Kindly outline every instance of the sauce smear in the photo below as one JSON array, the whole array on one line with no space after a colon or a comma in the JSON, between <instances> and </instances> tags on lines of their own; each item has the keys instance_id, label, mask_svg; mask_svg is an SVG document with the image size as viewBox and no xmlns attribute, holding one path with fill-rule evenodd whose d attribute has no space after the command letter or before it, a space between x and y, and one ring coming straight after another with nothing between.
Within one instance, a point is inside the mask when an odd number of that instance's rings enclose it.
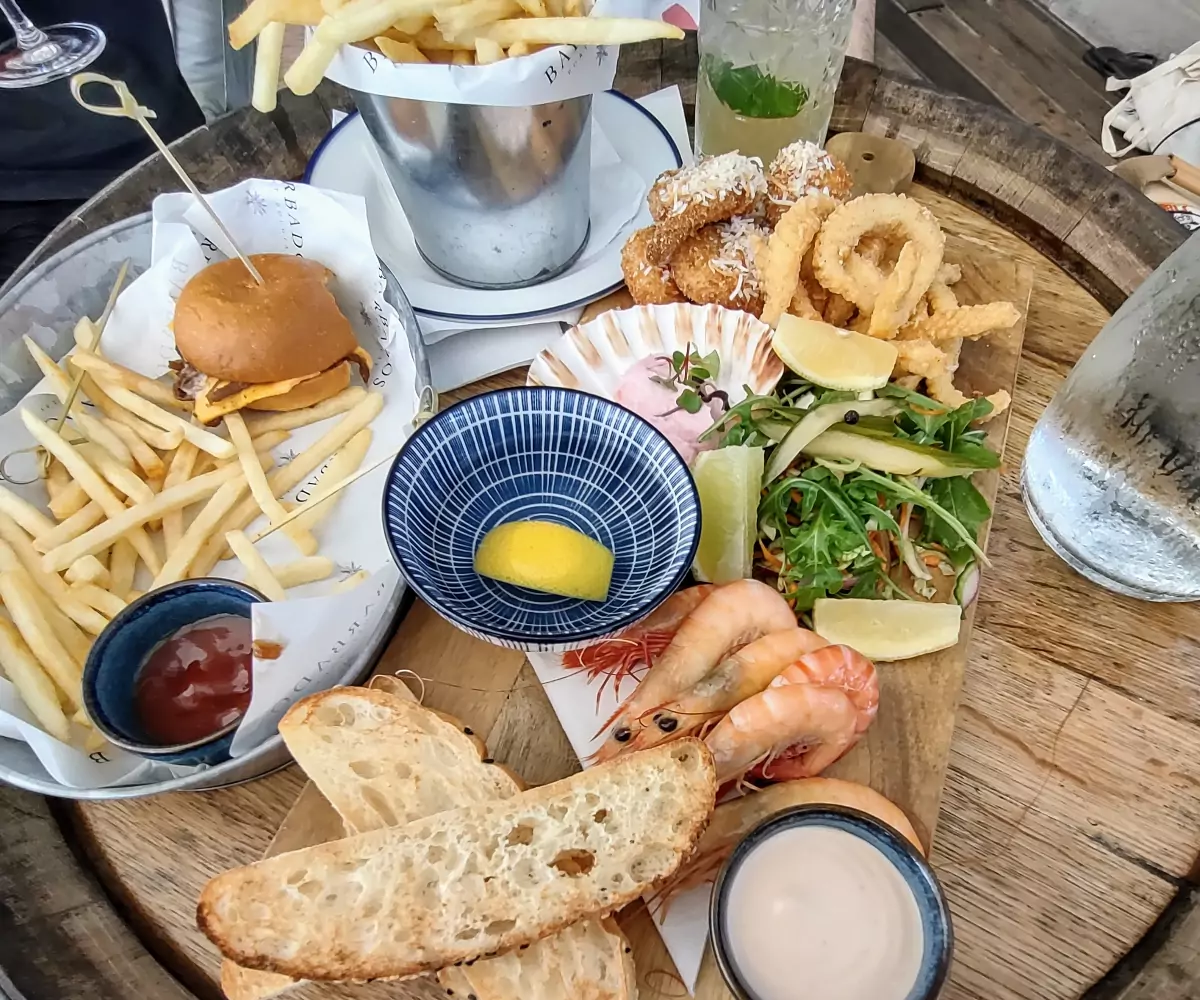
<instances>
[{"instance_id":1,"label":"sauce smear","mask_svg":"<svg viewBox=\"0 0 1200 1000\"><path fill-rule=\"evenodd\" d=\"M667 379L671 374L671 362L663 357L649 356L640 360L628 370L616 386L614 397L616 402L639 415L662 433L680 453L687 464L691 465L699 452L716 448L716 439L700 442L699 437L723 414L721 404L715 400L702 406L698 413L689 413L678 406L679 388L669 388L654 379Z\"/></svg>"},{"instance_id":2,"label":"sauce smear","mask_svg":"<svg viewBox=\"0 0 1200 1000\"><path fill-rule=\"evenodd\" d=\"M240 718L245 712L251 700L251 625L249 619L235 615L217 615L189 625L171 635L153 650L140 670L135 687L135 707L147 736L164 745L192 742L213 734Z\"/></svg>"},{"instance_id":3,"label":"sauce smear","mask_svg":"<svg viewBox=\"0 0 1200 1000\"><path fill-rule=\"evenodd\" d=\"M757 846L739 866L729 891L725 923L732 957L744 982L760 1000L899 1000L907 998L919 975L924 947L924 932L914 893L890 860L877 847L845 830L824 826L803 826L779 831Z\"/></svg>"}]
</instances>

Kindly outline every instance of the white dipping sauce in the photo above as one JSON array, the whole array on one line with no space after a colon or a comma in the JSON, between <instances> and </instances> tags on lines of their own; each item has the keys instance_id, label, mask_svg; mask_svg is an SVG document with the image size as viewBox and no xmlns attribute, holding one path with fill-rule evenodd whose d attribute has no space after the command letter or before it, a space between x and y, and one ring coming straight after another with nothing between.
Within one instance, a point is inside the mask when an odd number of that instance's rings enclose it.
<instances>
[{"instance_id":1,"label":"white dipping sauce","mask_svg":"<svg viewBox=\"0 0 1200 1000\"><path fill-rule=\"evenodd\" d=\"M731 955L746 986L762 1000L905 1000L917 980L923 952L924 934L915 894L887 856L872 844L845 830L826 826L801 826L776 832L753 849L736 870L726 898L725 927Z\"/></svg>"}]
</instances>

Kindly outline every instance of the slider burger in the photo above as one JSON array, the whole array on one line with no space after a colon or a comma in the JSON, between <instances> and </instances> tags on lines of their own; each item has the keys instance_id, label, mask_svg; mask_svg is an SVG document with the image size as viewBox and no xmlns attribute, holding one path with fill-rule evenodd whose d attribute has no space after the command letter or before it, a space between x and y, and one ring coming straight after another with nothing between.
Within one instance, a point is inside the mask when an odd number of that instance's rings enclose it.
<instances>
[{"instance_id":1,"label":"slider burger","mask_svg":"<svg viewBox=\"0 0 1200 1000\"><path fill-rule=\"evenodd\" d=\"M350 325L327 286L333 272L317 262L288 254L253 254L250 258L265 281L260 286L240 260L233 258L209 265L190 279L179 294L173 324L176 346L182 360L173 363L176 396L194 401L194 415L202 424L215 424L222 416L243 408L280 411L307 407L343 391L350 383L352 364L365 382L371 371L371 358L358 343Z\"/></svg>"}]
</instances>

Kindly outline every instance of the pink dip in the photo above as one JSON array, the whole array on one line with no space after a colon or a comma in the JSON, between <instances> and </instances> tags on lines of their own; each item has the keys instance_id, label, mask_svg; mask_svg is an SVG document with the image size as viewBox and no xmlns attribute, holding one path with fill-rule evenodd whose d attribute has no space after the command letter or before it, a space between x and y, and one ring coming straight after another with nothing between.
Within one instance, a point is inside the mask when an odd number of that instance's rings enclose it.
<instances>
[{"instance_id":1,"label":"pink dip","mask_svg":"<svg viewBox=\"0 0 1200 1000\"><path fill-rule=\"evenodd\" d=\"M615 391L615 401L645 419L668 439L690 466L699 453L716 447L716 441L712 439L700 442L698 436L708 429L723 413L719 400L714 400L695 414L689 413L678 406L677 400L682 388L671 389L652 380L651 376L668 377L671 372L670 362L657 356L648 356L635 364L624 374Z\"/></svg>"}]
</instances>

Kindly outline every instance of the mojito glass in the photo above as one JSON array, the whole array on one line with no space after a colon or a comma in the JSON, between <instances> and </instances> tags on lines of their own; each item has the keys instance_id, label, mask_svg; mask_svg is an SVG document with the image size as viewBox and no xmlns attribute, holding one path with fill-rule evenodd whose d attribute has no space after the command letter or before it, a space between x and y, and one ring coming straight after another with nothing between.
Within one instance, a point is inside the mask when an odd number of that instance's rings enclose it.
<instances>
[{"instance_id":1,"label":"mojito glass","mask_svg":"<svg viewBox=\"0 0 1200 1000\"><path fill-rule=\"evenodd\" d=\"M801 139L823 144L850 34L854 0L702 0L699 27L699 57L695 142L697 154L713 155L736 150L769 163L782 147Z\"/></svg>"},{"instance_id":2,"label":"mojito glass","mask_svg":"<svg viewBox=\"0 0 1200 1000\"><path fill-rule=\"evenodd\" d=\"M1152 601L1200 601L1200 234L1192 236L1141 285L1098 334L1036 424L1026 451L1021 481L1030 517L1047 544L1077 572L1116 592Z\"/></svg>"}]
</instances>

